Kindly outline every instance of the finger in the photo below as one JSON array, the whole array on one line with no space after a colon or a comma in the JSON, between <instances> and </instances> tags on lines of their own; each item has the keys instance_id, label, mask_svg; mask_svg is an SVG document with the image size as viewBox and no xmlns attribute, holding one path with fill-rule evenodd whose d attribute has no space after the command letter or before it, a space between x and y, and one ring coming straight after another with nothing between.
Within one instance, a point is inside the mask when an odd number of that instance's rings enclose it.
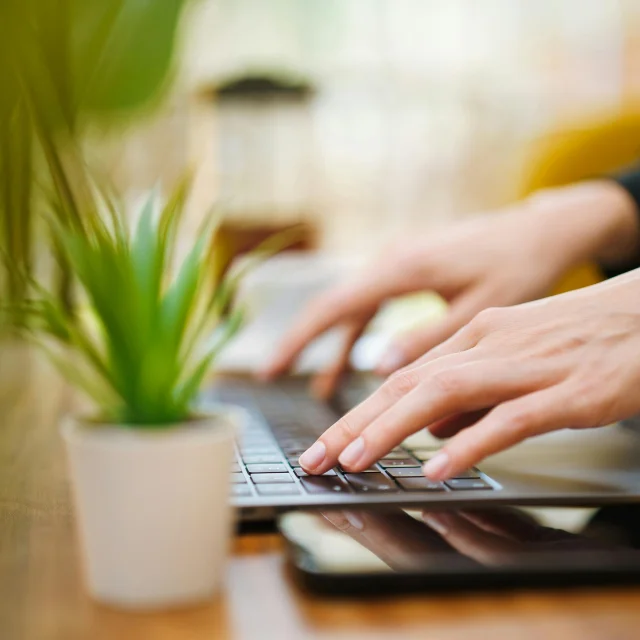
<instances>
[{"instance_id":1,"label":"finger","mask_svg":"<svg viewBox=\"0 0 640 640\"><path fill-rule=\"evenodd\" d=\"M383 355L376 369L377 374L388 375L413 362L448 339L475 316L482 308L486 306L487 298L485 291L476 289L460 298L451 304L446 317L442 321L407 333L395 339L392 344ZM433 357L438 357L437 352Z\"/></svg>"},{"instance_id":2,"label":"finger","mask_svg":"<svg viewBox=\"0 0 640 640\"><path fill-rule=\"evenodd\" d=\"M483 564L488 565L496 564L504 559L505 555L517 550L519 546L513 541L484 530L478 527L473 523L456 513L448 512L424 512L422 517L426 524L436 531L453 547L461 553Z\"/></svg>"},{"instance_id":3,"label":"finger","mask_svg":"<svg viewBox=\"0 0 640 640\"><path fill-rule=\"evenodd\" d=\"M470 510L459 512L462 516L484 530L488 532L522 542L537 540L543 527L537 523L533 517L526 513L512 508L484 508L476 510Z\"/></svg>"},{"instance_id":4,"label":"finger","mask_svg":"<svg viewBox=\"0 0 640 640\"><path fill-rule=\"evenodd\" d=\"M275 356L259 374L262 379L268 380L282 374L290 368L299 355L309 343L332 327L352 318L350 309L344 304L345 296L344 291L335 291L318 298L307 307L291 329L287 333L278 346ZM375 308L361 320L364 322L373 316Z\"/></svg>"},{"instance_id":5,"label":"finger","mask_svg":"<svg viewBox=\"0 0 640 640\"><path fill-rule=\"evenodd\" d=\"M462 431L451 439L440 452L426 463L423 468L425 475L435 481L447 479L456 473L476 465L486 457L504 450L530 437L556 429L568 427L575 423L574 412L571 406L574 400L575 393L566 385L558 385L531 393L496 406L487 416L474 425Z\"/></svg>"},{"instance_id":6,"label":"finger","mask_svg":"<svg viewBox=\"0 0 640 640\"><path fill-rule=\"evenodd\" d=\"M424 367L420 372L402 376L392 376L374 393L328 429L309 450L300 457L300 465L309 473L320 474L336 465L338 457L345 447L355 440L368 425L417 385L422 376L426 377L434 375L441 369L449 368L481 355L472 350L459 354L455 354Z\"/></svg>"},{"instance_id":7,"label":"finger","mask_svg":"<svg viewBox=\"0 0 640 640\"><path fill-rule=\"evenodd\" d=\"M490 409L481 409L481 410L469 412L448 417L429 425L428 430L431 434L438 438L449 438L456 434L460 431L474 424L484 417L488 413Z\"/></svg>"},{"instance_id":8,"label":"finger","mask_svg":"<svg viewBox=\"0 0 640 640\"><path fill-rule=\"evenodd\" d=\"M521 543L535 543L541 545L554 545L568 543L574 545L580 541L583 537L561 530L547 527L540 524L529 514L514 508L503 508L501 509L487 509L458 512L463 516L484 530L506 537ZM589 540L587 546L593 546L593 540Z\"/></svg>"},{"instance_id":9,"label":"finger","mask_svg":"<svg viewBox=\"0 0 640 640\"><path fill-rule=\"evenodd\" d=\"M498 404L534 390L547 382L545 372L538 372L524 368L515 368L510 360L483 361L468 362L428 376L404 397L394 404L362 431L360 436L339 456L339 463L349 471L356 472L366 468L407 437L425 426L461 412L466 413ZM416 371L407 379L417 379Z\"/></svg>"},{"instance_id":10,"label":"finger","mask_svg":"<svg viewBox=\"0 0 640 640\"><path fill-rule=\"evenodd\" d=\"M391 567L397 570L405 570L415 565L416 554L424 554L437 549L439 545L425 536L424 527L411 517L399 509L392 512L380 513L361 511L323 512L323 517L339 530L348 535L364 547L376 555Z\"/></svg>"},{"instance_id":11,"label":"finger","mask_svg":"<svg viewBox=\"0 0 640 640\"><path fill-rule=\"evenodd\" d=\"M367 323L365 322L357 322L349 325L346 329L344 340L337 358L332 362L328 368L315 375L311 384L311 391L312 395L321 400L329 399L333 395L343 373L348 369L349 365L352 348L360 336Z\"/></svg>"},{"instance_id":12,"label":"finger","mask_svg":"<svg viewBox=\"0 0 640 640\"><path fill-rule=\"evenodd\" d=\"M484 304L483 311L474 315L470 321L464 324L447 339L414 361L410 363L397 372L400 372L422 366L434 360L449 354L466 350L478 345L482 338L493 329L493 315L496 311L488 308Z\"/></svg>"},{"instance_id":13,"label":"finger","mask_svg":"<svg viewBox=\"0 0 640 640\"><path fill-rule=\"evenodd\" d=\"M377 269L368 271L350 282L322 294L310 303L281 343L275 357L259 374L264 379L270 379L285 372L292 364L307 344L330 328L343 321L358 316L364 323L372 318L381 302L389 297L407 292L411 289L404 280L404 273L391 269L381 275Z\"/></svg>"},{"instance_id":14,"label":"finger","mask_svg":"<svg viewBox=\"0 0 640 640\"><path fill-rule=\"evenodd\" d=\"M344 511L322 511L321 515L337 529L353 536L357 537L364 527L361 519L357 513Z\"/></svg>"}]
</instances>

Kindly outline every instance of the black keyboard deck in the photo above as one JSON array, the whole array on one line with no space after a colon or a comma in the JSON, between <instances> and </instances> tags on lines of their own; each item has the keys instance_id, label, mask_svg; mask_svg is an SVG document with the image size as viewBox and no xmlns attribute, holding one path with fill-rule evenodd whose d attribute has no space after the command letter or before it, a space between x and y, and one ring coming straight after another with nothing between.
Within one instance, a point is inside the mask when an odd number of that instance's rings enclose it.
<instances>
[{"instance_id":1,"label":"black keyboard deck","mask_svg":"<svg viewBox=\"0 0 640 640\"><path fill-rule=\"evenodd\" d=\"M429 481L422 473L421 465L438 451L438 446L398 446L363 473L350 473L338 466L321 476L309 476L299 465L298 458L335 419L336 414L327 407L309 398L303 388L289 384L263 386L244 381L217 388L216 399L244 406L252 417L237 444L235 461L233 465L231 491L233 497L264 497L266 503L269 497L332 493L383 494L405 492L487 491L496 489L497 485L480 470L470 469L443 483Z\"/></svg>"}]
</instances>

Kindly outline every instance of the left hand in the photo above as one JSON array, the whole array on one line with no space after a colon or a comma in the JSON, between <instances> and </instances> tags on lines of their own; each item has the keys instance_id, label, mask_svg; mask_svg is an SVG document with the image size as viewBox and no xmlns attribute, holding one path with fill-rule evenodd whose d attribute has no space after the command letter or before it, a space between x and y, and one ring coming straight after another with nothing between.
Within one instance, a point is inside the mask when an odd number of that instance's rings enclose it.
<instances>
[{"instance_id":1,"label":"left hand","mask_svg":"<svg viewBox=\"0 0 640 640\"><path fill-rule=\"evenodd\" d=\"M412 364L391 376L375 393L328 429L300 459L301 466L310 473L322 473L339 463L351 473L364 470L414 432L426 427L437 436L453 436L439 453L424 466L424 473L433 480L444 480L492 455L532 436L567 427L578 428L602 426L629 417L640 410L640 269L598 285L531 303L511 307L486 309L446 341Z\"/></svg>"}]
</instances>

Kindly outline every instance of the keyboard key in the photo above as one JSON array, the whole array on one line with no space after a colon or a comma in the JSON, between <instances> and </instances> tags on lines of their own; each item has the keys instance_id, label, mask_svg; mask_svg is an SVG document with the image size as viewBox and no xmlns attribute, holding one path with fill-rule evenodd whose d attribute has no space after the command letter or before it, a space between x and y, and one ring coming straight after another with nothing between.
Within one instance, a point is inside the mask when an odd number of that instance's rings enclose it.
<instances>
[{"instance_id":1,"label":"keyboard key","mask_svg":"<svg viewBox=\"0 0 640 640\"><path fill-rule=\"evenodd\" d=\"M244 475L240 472L236 472L231 474L231 483L233 484L237 484L246 483L247 481Z\"/></svg>"},{"instance_id":2,"label":"keyboard key","mask_svg":"<svg viewBox=\"0 0 640 640\"><path fill-rule=\"evenodd\" d=\"M295 448L289 449L283 448L284 452L287 457L299 458L306 450L307 449Z\"/></svg>"},{"instance_id":3,"label":"keyboard key","mask_svg":"<svg viewBox=\"0 0 640 640\"><path fill-rule=\"evenodd\" d=\"M274 433L281 434L301 432L302 427L299 421L295 420L290 416L283 415L277 416L272 411L269 420Z\"/></svg>"},{"instance_id":4,"label":"keyboard key","mask_svg":"<svg viewBox=\"0 0 640 640\"><path fill-rule=\"evenodd\" d=\"M275 455L280 457L280 453L278 449L274 447L241 447L240 452L243 457L249 456L262 455Z\"/></svg>"},{"instance_id":5,"label":"keyboard key","mask_svg":"<svg viewBox=\"0 0 640 640\"><path fill-rule=\"evenodd\" d=\"M476 479L466 478L459 478L457 479L450 479L445 483L451 490L493 490L492 486L480 478Z\"/></svg>"},{"instance_id":6,"label":"keyboard key","mask_svg":"<svg viewBox=\"0 0 640 640\"><path fill-rule=\"evenodd\" d=\"M479 479L480 475L478 471L474 469L469 469L455 474L454 479Z\"/></svg>"},{"instance_id":7,"label":"keyboard key","mask_svg":"<svg viewBox=\"0 0 640 640\"><path fill-rule=\"evenodd\" d=\"M377 466L375 464L363 470L357 473L380 473L381 469ZM336 468L340 471L345 474L347 473L351 473L351 472L344 469L341 465L337 465L338 466Z\"/></svg>"},{"instance_id":8,"label":"keyboard key","mask_svg":"<svg viewBox=\"0 0 640 640\"><path fill-rule=\"evenodd\" d=\"M301 477L300 480L306 491L313 494L325 493L349 493L350 490L346 482L341 478L337 476L330 477L322 476L308 476L306 477Z\"/></svg>"},{"instance_id":9,"label":"keyboard key","mask_svg":"<svg viewBox=\"0 0 640 640\"><path fill-rule=\"evenodd\" d=\"M438 453L437 449L418 449L411 452L414 457L423 462L431 459Z\"/></svg>"},{"instance_id":10,"label":"keyboard key","mask_svg":"<svg viewBox=\"0 0 640 640\"><path fill-rule=\"evenodd\" d=\"M273 437L268 428L259 427L257 428L250 428L245 430L237 437L242 441L252 441L273 442Z\"/></svg>"},{"instance_id":11,"label":"keyboard key","mask_svg":"<svg viewBox=\"0 0 640 640\"><path fill-rule=\"evenodd\" d=\"M424 477L424 475L421 467L413 467L409 468L391 468L387 469L387 473L391 476L395 478L404 477Z\"/></svg>"},{"instance_id":12,"label":"keyboard key","mask_svg":"<svg viewBox=\"0 0 640 640\"><path fill-rule=\"evenodd\" d=\"M442 447L442 441L434 436L426 429L422 429L405 439L402 445L405 448L410 450L440 448Z\"/></svg>"},{"instance_id":13,"label":"keyboard key","mask_svg":"<svg viewBox=\"0 0 640 640\"><path fill-rule=\"evenodd\" d=\"M235 473L235 472L239 472L241 471L241 467L240 466L237 462L233 462L231 466L231 471Z\"/></svg>"},{"instance_id":14,"label":"keyboard key","mask_svg":"<svg viewBox=\"0 0 640 640\"><path fill-rule=\"evenodd\" d=\"M274 463L270 464L247 464L247 470L250 474L271 473L282 472L286 472L287 468L284 464L280 463Z\"/></svg>"},{"instance_id":15,"label":"keyboard key","mask_svg":"<svg viewBox=\"0 0 640 640\"><path fill-rule=\"evenodd\" d=\"M407 491L444 491L445 489L442 483L430 481L425 477L410 477L408 478L398 478L397 481L400 486Z\"/></svg>"},{"instance_id":16,"label":"keyboard key","mask_svg":"<svg viewBox=\"0 0 640 640\"><path fill-rule=\"evenodd\" d=\"M316 441L312 438L289 438L285 439L278 439L278 443L281 448L285 451L304 451Z\"/></svg>"},{"instance_id":17,"label":"keyboard key","mask_svg":"<svg viewBox=\"0 0 640 640\"><path fill-rule=\"evenodd\" d=\"M242 437L238 442L239 448L244 449L273 449L277 447L277 443L273 439L269 438L256 438L252 437L250 438Z\"/></svg>"},{"instance_id":18,"label":"keyboard key","mask_svg":"<svg viewBox=\"0 0 640 640\"><path fill-rule=\"evenodd\" d=\"M398 491L398 487L393 481L386 477L381 473L361 473L357 474L346 474L345 477L353 489L358 493L370 493L393 492Z\"/></svg>"},{"instance_id":19,"label":"keyboard key","mask_svg":"<svg viewBox=\"0 0 640 640\"><path fill-rule=\"evenodd\" d=\"M259 473L251 476L252 481L257 484L278 483L293 483L294 481L292 477L287 473Z\"/></svg>"},{"instance_id":20,"label":"keyboard key","mask_svg":"<svg viewBox=\"0 0 640 640\"><path fill-rule=\"evenodd\" d=\"M299 467L294 469L295 474L299 477L305 477L310 475L301 468L300 469ZM333 469L331 469L322 474L322 476L335 476L337 472Z\"/></svg>"},{"instance_id":21,"label":"keyboard key","mask_svg":"<svg viewBox=\"0 0 640 640\"><path fill-rule=\"evenodd\" d=\"M287 456L287 460L291 465L295 467L299 467L300 466L299 461L299 456Z\"/></svg>"},{"instance_id":22,"label":"keyboard key","mask_svg":"<svg viewBox=\"0 0 640 640\"><path fill-rule=\"evenodd\" d=\"M251 489L248 484L234 484L231 488L231 496L248 496L252 495Z\"/></svg>"},{"instance_id":23,"label":"keyboard key","mask_svg":"<svg viewBox=\"0 0 640 640\"><path fill-rule=\"evenodd\" d=\"M277 463L281 463L282 459L281 455L275 454L269 454L267 455L251 455L243 456L243 460L245 464L260 464Z\"/></svg>"},{"instance_id":24,"label":"keyboard key","mask_svg":"<svg viewBox=\"0 0 640 640\"><path fill-rule=\"evenodd\" d=\"M275 441L272 435L267 432L246 432L239 436L238 439L239 445L243 447L272 447L275 445Z\"/></svg>"},{"instance_id":25,"label":"keyboard key","mask_svg":"<svg viewBox=\"0 0 640 640\"><path fill-rule=\"evenodd\" d=\"M409 457L408 451L402 450L398 451L394 450L387 453L384 457L384 459L389 460L403 460Z\"/></svg>"},{"instance_id":26,"label":"keyboard key","mask_svg":"<svg viewBox=\"0 0 640 640\"><path fill-rule=\"evenodd\" d=\"M260 484L255 487L260 495L298 495L300 492L298 486L294 484Z\"/></svg>"},{"instance_id":27,"label":"keyboard key","mask_svg":"<svg viewBox=\"0 0 640 640\"><path fill-rule=\"evenodd\" d=\"M378 464L385 468L400 467L419 467L420 463L412 458L406 458L399 459L388 459L386 458L378 461Z\"/></svg>"}]
</instances>

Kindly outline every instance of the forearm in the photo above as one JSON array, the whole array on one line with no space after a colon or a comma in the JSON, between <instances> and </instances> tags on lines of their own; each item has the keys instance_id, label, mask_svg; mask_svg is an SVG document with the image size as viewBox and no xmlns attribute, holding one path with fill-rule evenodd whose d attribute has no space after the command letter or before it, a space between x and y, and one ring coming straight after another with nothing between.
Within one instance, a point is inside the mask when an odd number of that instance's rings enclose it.
<instances>
[{"instance_id":1,"label":"forearm","mask_svg":"<svg viewBox=\"0 0 640 640\"><path fill-rule=\"evenodd\" d=\"M523 205L523 210L529 222L543 229L541 241L545 242L549 252L564 257L567 269L577 263L593 260L608 267L636 266L640 258L640 221L634 200L626 189L613 180L595 180L569 186L541 191L528 198Z\"/></svg>"}]
</instances>

